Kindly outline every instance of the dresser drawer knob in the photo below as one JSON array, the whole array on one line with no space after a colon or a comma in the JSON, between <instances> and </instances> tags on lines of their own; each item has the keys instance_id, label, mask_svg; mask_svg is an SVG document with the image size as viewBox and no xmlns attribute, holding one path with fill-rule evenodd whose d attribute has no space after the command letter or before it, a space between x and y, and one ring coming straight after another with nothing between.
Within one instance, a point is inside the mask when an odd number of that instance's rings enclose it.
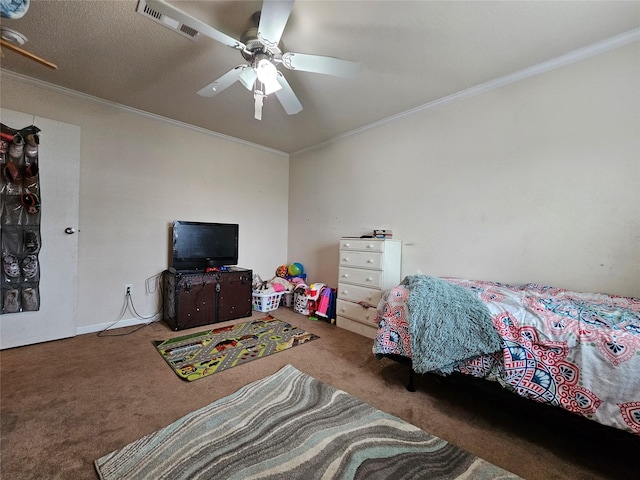
<instances>
[{"instance_id":1,"label":"dresser drawer knob","mask_svg":"<svg viewBox=\"0 0 640 480\"><path fill-rule=\"evenodd\" d=\"M348 262L349 260L349 258L348 257L344 257L343 260L343 262Z\"/></svg>"},{"instance_id":2,"label":"dresser drawer knob","mask_svg":"<svg viewBox=\"0 0 640 480\"><path fill-rule=\"evenodd\" d=\"M366 248L371 249L375 247L371 244L368 244Z\"/></svg>"},{"instance_id":3,"label":"dresser drawer knob","mask_svg":"<svg viewBox=\"0 0 640 480\"><path fill-rule=\"evenodd\" d=\"M373 278L371 277L369 277L365 280L368 282L374 281L373 280Z\"/></svg>"},{"instance_id":4,"label":"dresser drawer knob","mask_svg":"<svg viewBox=\"0 0 640 480\"><path fill-rule=\"evenodd\" d=\"M344 290L340 293L343 295L347 295L349 292L346 290Z\"/></svg>"},{"instance_id":5,"label":"dresser drawer knob","mask_svg":"<svg viewBox=\"0 0 640 480\"><path fill-rule=\"evenodd\" d=\"M368 259L367 262L367 263L371 264L374 263L372 259Z\"/></svg>"},{"instance_id":6,"label":"dresser drawer knob","mask_svg":"<svg viewBox=\"0 0 640 480\"><path fill-rule=\"evenodd\" d=\"M348 278L348 273L347 275L346 273L341 276L344 278Z\"/></svg>"}]
</instances>

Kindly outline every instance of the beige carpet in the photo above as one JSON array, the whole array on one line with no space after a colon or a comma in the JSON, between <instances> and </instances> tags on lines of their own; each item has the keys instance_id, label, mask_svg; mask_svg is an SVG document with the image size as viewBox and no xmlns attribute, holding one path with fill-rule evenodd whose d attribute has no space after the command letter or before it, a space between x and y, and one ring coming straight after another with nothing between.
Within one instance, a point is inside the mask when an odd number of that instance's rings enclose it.
<instances>
[{"instance_id":1,"label":"beige carpet","mask_svg":"<svg viewBox=\"0 0 640 480\"><path fill-rule=\"evenodd\" d=\"M456 382L442 382L429 376L418 378L416 393L405 391L408 369L389 360L377 361L371 353L372 341L322 322L313 322L289 309L281 308L273 315L320 336L313 342L191 382L180 380L153 347L152 341L202 330L206 326L174 333L163 323L152 324L128 336L98 337L94 334L0 352L1 394L0 477L10 479L95 479L94 460L168 424L187 414L235 391L244 385L274 373L288 363L319 380L341 389L379 409L397 416L492 463L528 479L564 479L637 478L640 437L609 429L551 408L543 408L502 391L492 392ZM222 326L246 320L241 319L215 325ZM254 318L265 316L254 311Z\"/></svg>"}]
</instances>

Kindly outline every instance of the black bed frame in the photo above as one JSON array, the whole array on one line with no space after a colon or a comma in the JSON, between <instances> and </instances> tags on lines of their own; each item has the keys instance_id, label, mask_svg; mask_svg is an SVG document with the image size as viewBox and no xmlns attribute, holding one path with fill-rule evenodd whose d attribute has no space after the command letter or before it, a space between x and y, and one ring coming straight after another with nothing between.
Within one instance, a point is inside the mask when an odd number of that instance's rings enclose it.
<instances>
[{"instance_id":1,"label":"black bed frame","mask_svg":"<svg viewBox=\"0 0 640 480\"><path fill-rule=\"evenodd\" d=\"M496 382L456 372L446 375L432 373L418 374L427 377L431 377L441 384L479 393L481 397L493 404L498 403L504 408L514 411L524 411L526 415L552 424L556 422L571 428L576 428L581 432L589 436L594 435L594 439L602 439L597 435L604 435L609 439L615 441L622 440L626 446L633 445L640 447L640 436L599 423L557 407L522 397L504 388ZM409 368L409 378L405 388L412 393L416 391L414 379L417 373L413 368L411 359L400 355L392 354L378 354L377 359L388 358Z\"/></svg>"},{"instance_id":2,"label":"black bed frame","mask_svg":"<svg viewBox=\"0 0 640 480\"><path fill-rule=\"evenodd\" d=\"M412 392L416 391L414 383L415 371L412 366L412 361L410 358L395 354L380 354L376 357L379 359L384 358L388 358L409 367L410 371L409 375L409 379L406 387L408 391Z\"/></svg>"}]
</instances>

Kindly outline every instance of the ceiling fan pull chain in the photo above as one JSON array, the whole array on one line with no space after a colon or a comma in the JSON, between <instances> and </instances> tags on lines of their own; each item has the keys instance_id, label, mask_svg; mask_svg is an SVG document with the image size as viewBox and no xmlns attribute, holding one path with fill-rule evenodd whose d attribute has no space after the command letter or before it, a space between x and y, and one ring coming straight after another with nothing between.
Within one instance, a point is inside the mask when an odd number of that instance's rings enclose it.
<instances>
[{"instance_id":1,"label":"ceiling fan pull chain","mask_svg":"<svg viewBox=\"0 0 640 480\"><path fill-rule=\"evenodd\" d=\"M254 118L257 120L262 120L262 113L263 101L265 96L262 91L258 90L257 89L254 93L254 100L255 98L254 107Z\"/></svg>"}]
</instances>

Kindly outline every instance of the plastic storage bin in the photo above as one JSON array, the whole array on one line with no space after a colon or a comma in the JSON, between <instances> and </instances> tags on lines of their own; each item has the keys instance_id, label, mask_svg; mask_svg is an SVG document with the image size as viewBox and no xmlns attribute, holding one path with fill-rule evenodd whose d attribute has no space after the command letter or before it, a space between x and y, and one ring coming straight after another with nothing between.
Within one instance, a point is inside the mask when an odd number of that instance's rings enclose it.
<instances>
[{"instance_id":1,"label":"plastic storage bin","mask_svg":"<svg viewBox=\"0 0 640 480\"><path fill-rule=\"evenodd\" d=\"M292 307L293 305L293 292L288 292L284 291L282 296L281 305L285 307Z\"/></svg>"},{"instance_id":2,"label":"plastic storage bin","mask_svg":"<svg viewBox=\"0 0 640 480\"><path fill-rule=\"evenodd\" d=\"M300 288L294 289L294 305L293 307L295 312L301 314L305 315L309 315L310 313L308 306L309 300L309 296L306 289Z\"/></svg>"},{"instance_id":3,"label":"plastic storage bin","mask_svg":"<svg viewBox=\"0 0 640 480\"><path fill-rule=\"evenodd\" d=\"M252 293L253 309L260 312L267 312L275 310L279 307L282 296L284 292L280 292L276 293L268 293L262 294Z\"/></svg>"}]
</instances>

